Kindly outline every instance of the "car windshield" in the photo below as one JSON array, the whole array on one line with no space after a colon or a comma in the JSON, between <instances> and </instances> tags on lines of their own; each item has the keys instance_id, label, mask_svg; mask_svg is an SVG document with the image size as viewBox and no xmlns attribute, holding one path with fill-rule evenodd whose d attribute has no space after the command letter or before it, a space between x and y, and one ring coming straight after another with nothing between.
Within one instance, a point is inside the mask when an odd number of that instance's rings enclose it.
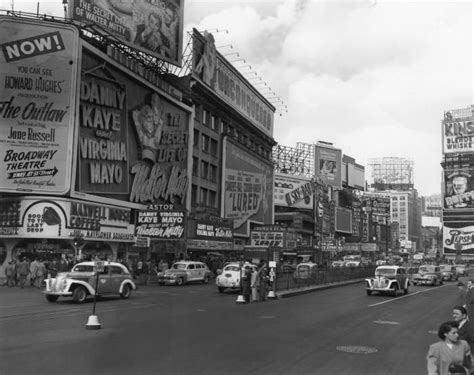
<instances>
[{"instance_id":1,"label":"car windshield","mask_svg":"<svg viewBox=\"0 0 474 375\"><path fill-rule=\"evenodd\" d=\"M91 265L76 265L73 269L72 271L75 272L93 272L93 266Z\"/></svg>"},{"instance_id":2,"label":"car windshield","mask_svg":"<svg viewBox=\"0 0 474 375\"><path fill-rule=\"evenodd\" d=\"M378 276L386 276L395 275L396 273L396 269L392 268L377 268L375 272L375 275Z\"/></svg>"},{"instance_id":3,"label":"car windshield","mask_svg":"<svg viewBox=\"0 0 474 375\"><path fill-rule=\"evenodd\" d=\"M424 273L431 272L435 272L435 267L433 266L420 266L419 271L422 272L426 272Z\"/></svg>"},{"instance_id":4,"label":"car windshield","mask_svg":"<svg viewBox=\"0 0 474 375\"><path fill-rule=\"evenodd\" d=\"M172 269L176 269L176 270L180 269L178 270L186 269L186 264L183 264L177 263L172 265Z\"/></svg>"},{"instance_id":5,"label":"car windshield","mask_svg":"<svg viewBox=\"0 0 474 375\"><path fill-rule=\"evenodd\" d=\"M235 265L229 265L224 268L224 271L238 271L236 272L240 271L240 267Z\"/></svg>"}]
</instances>

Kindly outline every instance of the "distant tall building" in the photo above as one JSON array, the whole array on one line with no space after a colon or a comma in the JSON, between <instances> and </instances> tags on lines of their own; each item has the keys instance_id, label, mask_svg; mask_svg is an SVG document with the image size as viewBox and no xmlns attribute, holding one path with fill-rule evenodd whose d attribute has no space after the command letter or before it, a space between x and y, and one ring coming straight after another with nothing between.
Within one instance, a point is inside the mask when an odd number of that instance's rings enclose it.
<instances>
[{"instance_id":1,"label":"distant tall building","mask_svg":"<svg viewBox=\"0 0 474 375\"><path fill-rule=\"evenodd\" d=\"M442 217L442 199L440 194L435 194L437 195L425 196L427 197L422 197L422 214L423 216L434 217Z\"/></svg>"},{"instance_id":2,"label":"distant tall building","mask_svg":"<svg viewBox=\"0 0 474 375\"><path fill-rule=\"evenodd\" d=\"M370 158L368 164L371 170L372 181L370 185L375 191L392 190L408 190L414 187L413 160L399 157L384 157L380 158Z\"/></svg>"}]
</instances>

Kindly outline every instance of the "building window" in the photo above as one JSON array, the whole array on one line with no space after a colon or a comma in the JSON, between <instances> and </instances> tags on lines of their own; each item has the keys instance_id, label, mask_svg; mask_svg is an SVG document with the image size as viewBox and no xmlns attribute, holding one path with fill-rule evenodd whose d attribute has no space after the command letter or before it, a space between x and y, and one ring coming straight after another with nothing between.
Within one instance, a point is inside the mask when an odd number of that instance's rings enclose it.
<instances>
[{"instance_id":1,"label":"building window","mask_svg":"<svg viewBox=\"0 0 474 375\"><path fill-rule=\"evenodd\" d=\"M217 166L210 164L209 167L209 172L210 172L209 176L209 180L213 182L217 182Z\"/></svg>"},{"instance_id":2,"label":"building window","mask_svg":"<svg viewBox=\"0 0 474 375\"><path fill-rule=\"evenodd\" d=\"M200 132L196 129L194 129L193 134L194 137L193 142L193 146L198 147L199 147L199 140Z\"/></svg>"},{"instance_id":3,"label":"building window","mask_svg":"<svg viewBox=\"0 0 474 375\"><path fill-rule=\"evenodd\" d=\"M208 178L209 167L209 163L205 162L206 161L201 161L201 178L206 179Z\"/></svg>"},{"instance_id":4,"label":"building window","mask_svg":"<svg viewBox=\"0 0 474 375\"><path fill-rule=\"evenodd\" d=\"M209 153L210 145L210 138L207 136L203 134L202 137L202 143L201 148L202 146L202 151Z\"/></svg>"},{"instance_id":5,"label":"building window","mask_svg":"<svg viewBox=\"0 0 474 375\"><path fill-rule=\"evenodd\" d=\"M208 205L212 207L216 207L216 196L217 196L215 191L209 190L208 201Z\"/></svg>"},{"instance_id":6,"label":"building window","mask_svg":"<svg viewBox=\"0 0 474 375\"><path fill-rule=\"evenodd\" d=\"M202 124L205 125L207 124L208 112L204 109L203 108L202 115Z\"/></svg>"},{"instance_id":7,"label":"building window","mask_svg":"<svg viewBox=\"0 0 474 375\"><path fill-rule=\"evenodd\" d=\"M207 205L207 198L208 190L203 188L201 188L200 191L200 204L205 205Z\"/></svg>"},{"instance_id":8,"label":"building window","mask_svg":"<svg viewBox=\"0 0 474 375\"><path fill-rule=\"evenodd\" d=\"M191 196L191 200L193 204L197 204L198 203L197 200L197 193L198 189L196 185L193 184L192 187Z\"/></svg>"},{"instance_id":9,"label":"building window","mask_svg":"<svg viewBox=\"0 0 474 375\"><path fill-rule=\"evenodd\" d=\"M211 124L211 128L213 131L218 132L219 130L219 120L216 116L212 116Z\"/></svg>"},{"instance_id":10,"label":"building window","mask_svg":"<svg viewBox=\"0 0 474 375\"><path fill-rule=\"evenodd\" d=\"M192 173L194 176L198 176L199 160L197 157L193 157Z\"/></svg>"},{"instance_id":11,"label":"building window","mask_svg":"<svg viewBox=\"0 0 474 375\"><path fill-rule=\"evenodd\" d=\"M218 144L217 140L213 139L211 139L210 142L210 152L212 156L217 157L218 153Z\"/></svg>"}]
</instances>

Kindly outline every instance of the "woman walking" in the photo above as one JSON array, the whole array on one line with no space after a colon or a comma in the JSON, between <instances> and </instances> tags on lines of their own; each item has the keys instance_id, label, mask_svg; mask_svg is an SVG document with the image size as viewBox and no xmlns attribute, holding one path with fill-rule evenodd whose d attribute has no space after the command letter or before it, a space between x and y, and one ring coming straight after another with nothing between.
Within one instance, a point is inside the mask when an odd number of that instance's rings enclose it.
<instances>
[{"instance_id":1,"label":"woman walking","mask_svg":"<svg viewBox=\"0 0 474 375\"><path fill-rule=\"evenodd\" d=\"M442 323L438 331L438 336L442 341L432 344L429 348L427 356L427 365L428 375L470 374L471 364L471 353L469 345L466 341L458 339L458 323L453 321Z\"/></svg>"}]
</instances>

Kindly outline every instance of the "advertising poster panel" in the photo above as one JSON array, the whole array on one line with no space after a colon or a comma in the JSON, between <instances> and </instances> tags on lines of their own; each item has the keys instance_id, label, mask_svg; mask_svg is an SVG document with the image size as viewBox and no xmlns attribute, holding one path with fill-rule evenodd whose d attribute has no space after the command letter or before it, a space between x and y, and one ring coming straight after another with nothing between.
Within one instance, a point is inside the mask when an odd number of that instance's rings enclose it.
<instances>
[{"instance_id":1,"label":"advertising poster panel","mask_svg":"<svg viewBox=\"0 0 474 375\"><path fill-rule=\"evenodd\" d=\"M352 210L347 208L337 207L336 209L335 226L335 230L339 232L350 233L351 235L353 230L352 223Z\"/></svg>"},{"instance_id":2,"label":"advertising poster panel","mask_svg":"<svg viewBox=\"0 0 474 375\"><path fill-rule=\"evenodd\" d=\"M444 173L445 188L444 193L444 209L451 209L474 208L474 169L458 169L456 170L445 170Z\"/></svg>"},{"instance_id":3,"label":"advertising poster panel","mask_svg":"<svg viewBox=\"0 0 474 375\"><path fill-rule=\"evenodd\" d=\"M222 191L224 192L222 206L223 210L222 217L226 219L233 220L233 225L234 235L238 234L246 236L249 236L249 230L250 222L262 224L270 224L273 220L273 165L260 161L259 159L235 145L226 138L224 145L225 149L224 151L223 184Z\"/></svg>"},{"instance_id":4,"label":"advertising poster panel","mask_svg":"<svg viewBox=\"0 0 474 375\"><path fill-rule=\"evenodd\" d=\"M444 254L456 255L457 251L457 246L461 245L460 249L461 255L474 255L474 227L472 223L464 222L460 222L458 223L444 223L443 230L443 240Z\"/></svg>"},{"instance_id":5,"label":"advertising poster panel","mask_svg":"<svg viewBox=\"0 0 474 375\"><path fill-rule=\"evenodd\" d=\"M72 19L84 23L97 25L99 29L116 37L125 44L181 67L182 51L184 0L74 0L69 2L69 14Z\"/></svg>"},{"instance_id":6,"label":"advertising poster panel","mask_svg":"<svg viewBox=\"0 0 474 375\"><path fill-rule=\"evenodd\" d=\"M234 108L241 114L247 118L255 127L270 137L273 137L273 121L275 109L238 71L216 50L215 41L213 35L207 32L202 35L195 29L193 30L192 73L193 77L206 85L228 104Z\"/></svg>"},{"instance_id":7,"label":"advertising poster panel","mask_svg":"<svg viewBox=\"0 0 474 375\"><path fill-rule=\"evenodd\" d=\"M316 177L321 179L325 183L338 189L342 188L341 168L342 170L342 150L334 148L330 146L324 146L320 144L315 144L315 171Z\"/></svg>"},{"instance_id":8,"label":"advertising poster panel","mask_svg":"<svg viewBox=\"0 0 474 375\"><path fill-rule=\"evenodd\" d=\"M70 189L75 103L75 92L78 70L78 48L79 39L77 29L67 25L7 17L0 17L0 156L2 161L0 172L0 191L8 192L25 191L41 194L58 195L64 194Z\"/></svg>"},{"instance_id":9,"label":"advertising poster panel","mask_svg":"<svg viewBox=\"0 0 474 375\"><path fill-rule=\"evenodd\" d=\"M285 174L276 174L274 178L274 204L277 206L292 207L304 209L313 209L313 183L309 180Z\"/></svg>"},{"instance_id":10,"label":"advertising poster panel","mask_svg":"<svg viewBox=\"0 0 474 375\"><path fill-rule=\"evenodd\" d=\"M443 119L442 124L443 154L474 152L474 111L470 111L466 111L460 112L458 117L454 112L446 112Z\"/></svg>"},{"instance_id":11,"label":"advertising poster panel","mask_svg":"<svg viewBox=\"0 0 474 375\"><path fill-rule=\"evenodd\" d=\"M127 206L142 208L151 204L172 204L177 209L185 205L188 182L188 143L190 111L187 107L154 90L132 76L125 73L111 61L88 47L83 49L83 56L78 121L79 125L76 175L73 194L82 197L88 193L90 199L101 201L108 199L122 203L131 203Z\"/></svg>"},{"instance_id":12,"label":"advertising poster panel","mask_svg":"<svg viewBox=\"0 0 474 375\"><path fill-rule=\"evenodd\" d=\"M162 208L160 207L155 207L151 206L146 210L142 210L138 212L136 231L136 236L142 236L151 237L155 239L180 239L184 238L185 232L185 211L169 209L167 206Z\"/></svg>"},{"instance_id":13,"label":"advertising poster panel","mask_svg":"<svg viewBox=\"0 0 474 375\"><path fill-rule=\"evenodd\" d=\"M74 238L78 237L88 240L101 239L99 240L134 242L135 238L134 233L135 227L131 220L131 209L92 203L67 198L45 199L26 198L0 199L0 207L4 214L0 215L0 237L23 237L28 236L42 238Z\"/></svg>"}]
</instances>

